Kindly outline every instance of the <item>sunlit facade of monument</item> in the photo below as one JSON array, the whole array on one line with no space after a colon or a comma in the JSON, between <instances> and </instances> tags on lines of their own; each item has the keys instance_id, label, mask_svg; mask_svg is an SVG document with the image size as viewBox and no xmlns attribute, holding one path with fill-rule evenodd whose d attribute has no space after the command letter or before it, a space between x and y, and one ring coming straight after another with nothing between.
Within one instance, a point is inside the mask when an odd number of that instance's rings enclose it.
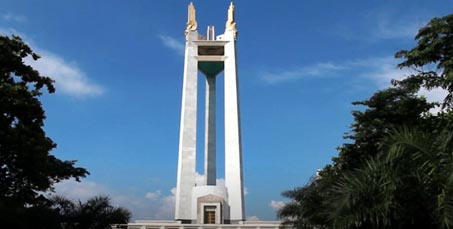
<instances>
[{"instance_id":1,"label":"sunlit facade of monument","mask_svg":"<svg viewBox=\"0 0 453 229\"><path fill-rule=\"evenodd\" d=\"M208 27L206 37L197 32L197 25L194 6L190 3L188 11L188 19L186 31L186 40L184 74L179 149L176 198L175 220L179 220L189 223L231 223L244 221L244 194L242 174L242 162L239 112L235 45L237 32L234 17L234 4L230 5L224 34L216 36L213 25ZM216 186L216 76L224 70L225 138L225 186ZM206 79L205 112L205 124L204 185L195 186L196 168L197 93L198 71L202 72Z\"/></svg>"},{"instance_id":2,"label":"sunlit facade of monument","mask_svg":"<svg viewBox=\"0 0 453 229\"><path fill-rule=\"evenodd\" d=\"M195 229L208 228L280 228L280 221L245 221L241 138L236 50L237 31L235 17L234 6L232 2L228 9L225 33L216 36L214 26L208 26L206 36L198 33L195 7L191 2L188 7L188 19L185 34L185 56L179 142L177 181L175 199L175 221L139 220L134 223L128 224L128 228L150 229L191 228ZM225 185L217 185L216 144L216 77L223 71L224 81L224 109L225 181ZM204 180L202 185L196 183L197 122L198 72L203 73L206 83L205 97Z\"/></svg>"}]
</instances>

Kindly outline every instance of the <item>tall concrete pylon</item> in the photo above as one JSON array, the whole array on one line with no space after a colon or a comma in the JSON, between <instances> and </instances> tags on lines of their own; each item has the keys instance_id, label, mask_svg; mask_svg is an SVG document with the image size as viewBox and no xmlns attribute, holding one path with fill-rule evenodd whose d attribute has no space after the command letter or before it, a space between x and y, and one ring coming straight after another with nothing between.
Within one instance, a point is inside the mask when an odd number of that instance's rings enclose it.
<instances>
[{"instance_id":1,"label":"tall concrete pylon","mask_svg":"<svg viewBox=\"0 0 453 229\"><path fill-rule=\"evenodd\" d=\"M175 220L180 220L184 223L212 223L221 224L236 223L245 220L244 205L244 194L242 168L242 158L240 120L238 85L236 57L236 43L237 33L233 2L229 6L225 32L221 35L215 36L214 26L208 26L207 35L203 36L197 32L197 23L194 5L190 3L188 7L188 19L185 33L186 39L183 86L179 145L175 216ZM216 185L217 176L216 171L216 75L224 71L225 151L225 187ZM205 122L204 184L196 186L195 181L196 174L197 98L197 86L198 71L202 72L206 79Z\"/></svg>"}]
</instances>

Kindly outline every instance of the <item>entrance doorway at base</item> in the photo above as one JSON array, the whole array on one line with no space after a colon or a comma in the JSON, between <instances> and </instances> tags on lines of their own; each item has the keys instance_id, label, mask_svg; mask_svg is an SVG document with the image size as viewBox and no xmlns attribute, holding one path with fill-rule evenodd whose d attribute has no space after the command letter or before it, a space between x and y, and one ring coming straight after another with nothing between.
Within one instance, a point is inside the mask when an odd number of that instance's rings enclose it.
<instances>
[{"instance_id":1,"label":"entrance doorway at base","mask_svg":"<svg viewBox=\"0 0 453 229\"><path fill-rule=\"evenodd\" d=\"M204 224L215 224L216 222L216 206L205 206L204 209Z\"/></svg>"}]
</instances>

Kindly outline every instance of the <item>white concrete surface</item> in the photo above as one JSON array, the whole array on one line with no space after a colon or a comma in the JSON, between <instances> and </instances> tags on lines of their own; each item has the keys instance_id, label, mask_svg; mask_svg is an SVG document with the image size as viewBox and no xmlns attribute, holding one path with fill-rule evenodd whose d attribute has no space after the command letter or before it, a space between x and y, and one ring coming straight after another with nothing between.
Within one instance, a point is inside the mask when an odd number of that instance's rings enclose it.
<instances>
[{"instance_id":1,"label":"white concrete surface","mask_svg":"<svg viewBox=\"0 0 453 229\"><path fill-rule=\"evenodd\" d=\"M236 55L236 30L231 4L229 11L229 23L225 33L216 37L212 26L208 28L208 36L199 35L197 31L187 30L183 86L178 160L177 185L175 211L175 220L180 220L193 222L197 221L197 198L208 195L212 195L224 198L226 203L222 218L229 222L236 223L245 221L243 179L240 118L238 83ZM195 187L197 111L197 92L198 62L215 62L224 61L224 85L225 151L225 187L216 186L217 173L216 156L216 80L215 76L206 76L205 133L205 159L204 163L205 173L205 186ZM198 56L198 46L204 54ZM220 50L212 54L208 50ZM223 56L221 51L223 45Z\"/></svg>"},{"instance_id":2,"label":"white concrete surface","mask_svg":"<svg viewBox=\"0 0 453 229\"><path fill-rule=\"evenodd\" d=\"M204 196L213 195L224 199L225 202L228 202L228 196L226 188L221 186L197 186L193 188L192 209L192 217L197 220L197 199Z\"/></svg>"},{"instance_id":3,"label":"white concrete surface","mask_svg":"<svg viewBox=\"0 0 453 229\"><path fill-rule=\"evenodd\" d=\"M242 149L241 142L240 117L238 83L235 40L233 31L225 31L222 37L229 42L225 44L224 80L224 87L225 125L225 183L228 191L230 211L230 221L241 221L245 220L244 203L244 196L242 164Z\"/></svg>"},{"instance_id":4,"label":"white concrete surface","mask_svg":"<svg viewBox=\"0 0 453 229\"><path fill-rule=\"evenodd\" d=\"M195 183L196 149L197 110L197 88L198 66L195 57L197 54L197 47L192 41L198 39L198 33L195 31L190 31L186 42L183 87L182 100L179 143L178 158L177 186L175 198L175 219L191 219L192 189Z\"/></svg>"},{"instance_id":5,"label":"white concrete surface","mask_svg":"<svg viewBox=\"0 0 453 229\"><path fill-rule=\"evenodd\" d=\"M281 229L281 222L277 221L249 221L241 222L238 224L218 224L214 225L210 224L181 224L181 222L175 221L171 222L171 221L164 222L160 221L145 220L141 221L137 221L134 223L130 223L124 226L128 229ZM121 225L112 225L112 228L118 228L115 226L123 226ZM290 227L284 227L287 228L292 228Z\"/></svg>"}]
</instances>

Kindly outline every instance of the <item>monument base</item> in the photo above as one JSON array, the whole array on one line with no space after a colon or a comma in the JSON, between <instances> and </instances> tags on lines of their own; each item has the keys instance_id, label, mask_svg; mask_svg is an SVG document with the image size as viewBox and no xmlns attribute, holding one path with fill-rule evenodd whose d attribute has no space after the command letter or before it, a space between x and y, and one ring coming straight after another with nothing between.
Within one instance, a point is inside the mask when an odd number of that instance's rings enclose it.
<instances>
[{"instance_id":1,"label":"monument base","mask_svg":"<svg viewBox=\"0 0 453 229\"><path fill-rule=\"evenodd\" d=\"M136 220L135 223L131 223L122 225L112 225L112 229L116 228L127 229L234 229L278 229L283 227L281 221L240 221L235 224L184 224L180 221L162 220Z\"/></svg>"}]
</instances>

